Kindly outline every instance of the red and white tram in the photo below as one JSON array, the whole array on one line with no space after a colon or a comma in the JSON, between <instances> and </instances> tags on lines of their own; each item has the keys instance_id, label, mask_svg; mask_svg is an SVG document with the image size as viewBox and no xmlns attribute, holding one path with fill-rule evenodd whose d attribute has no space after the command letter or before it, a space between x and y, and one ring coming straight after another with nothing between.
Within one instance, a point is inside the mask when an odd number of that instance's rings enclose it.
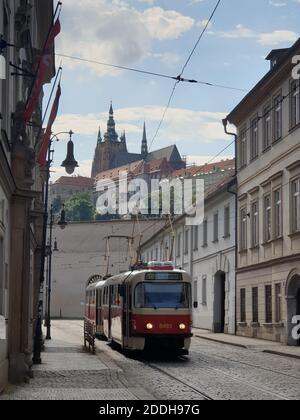
<instances>
[{"instance_id":1,"label":"red and white tram","mask_svg":"<svg viewBox=\"0 0 300 420\"><path fill-rule=\"evenodd\" d=\"M95 335L104 338L113 343L117 343L125 350L167 349L188 355L192 334L192 312L191 279L186 272L174 269L169 263L150 263L143 269L125 273L103 280L99 276L95 276L88 281L86 292L85 328L92 329Z\"/></svg>"}]
</instances>

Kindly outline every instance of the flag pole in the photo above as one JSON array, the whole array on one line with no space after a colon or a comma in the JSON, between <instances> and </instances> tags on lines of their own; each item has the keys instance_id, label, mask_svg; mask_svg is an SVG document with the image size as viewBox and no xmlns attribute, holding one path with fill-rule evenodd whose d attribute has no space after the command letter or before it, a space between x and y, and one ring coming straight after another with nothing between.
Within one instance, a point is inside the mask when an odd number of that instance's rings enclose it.
<instances>
[{"instance_id":1,"label":"flag pole","mask_svg":"<svg viewBox=\"0 0 300 420\"><path fill-rule=\"evenodd\" d=\"M40 138L43 128L43 127L51 102L55 89L56 85L57 87L57 82L58 78L62 71L62 67L60 66L57 72L53 86L48 100L47 104L42 120L39 130L34 148L35 152ZM61 77L60 78L61 80Z\"/></svg>"},{"instance_id":2,"label":"flag pole","mask_svg":"<svg viewBox=\"0 0 300 420\"><path fill-rule=\"evenodd\" d=\"M43 55L45 51L46 46L49 39L50 34L56 19L56 15L58 14L57 19L59 18L62 8L62 3L60 0L57 4L55 11L52 18L51 25L48 32L47 36L45 40L40 59L38 63L38 65L33 77L32 82L28 96L26 103L25 110L27 106L31 97L35 84L39 70Z\"/></svg>"}]
</instances>

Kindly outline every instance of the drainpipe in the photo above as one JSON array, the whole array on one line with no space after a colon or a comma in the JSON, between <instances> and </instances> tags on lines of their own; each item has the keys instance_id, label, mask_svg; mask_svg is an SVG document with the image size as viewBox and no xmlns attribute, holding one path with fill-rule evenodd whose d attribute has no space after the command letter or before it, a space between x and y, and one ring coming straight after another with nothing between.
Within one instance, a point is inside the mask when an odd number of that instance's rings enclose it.
<instances>
[{"instance_id":1,"label":"drainpipe","mask_svg":"<svg viewBox=\"0 0 300 420\"><path fill-rule=\"evenodd\" d=\"M226 118L222 120L224 128L224 131L226 135L233 136L235 140L235 170L234 177L236 184L236 189L231 191L229 187L227 191L235 196L235 320L234 324L235 332L235 336L237 333L237 279L238 257L238 207L237 176L238 172L237 165L237 143L238 137L236 133L230 132L229 132L227 127L229 122L227 118Z\"/></svg>"}]
</instances>

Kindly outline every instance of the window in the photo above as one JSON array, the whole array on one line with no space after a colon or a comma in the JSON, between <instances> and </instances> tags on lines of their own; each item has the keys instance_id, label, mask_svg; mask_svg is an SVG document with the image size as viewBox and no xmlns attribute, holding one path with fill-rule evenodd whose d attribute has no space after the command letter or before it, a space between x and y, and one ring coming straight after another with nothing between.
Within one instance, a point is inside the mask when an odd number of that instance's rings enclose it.
<instances>
[{"instance_id":1,"label":"window","mask_svg":"<svg viewBox=\"0 0 300 420\"><path fill-rule=\"evenodd\" d=\"M230 236L230 207L229 205L225 207L224 212L224 237L226 238Z\"/></svg>"},{"instance_id":2,"label":"window","mask_svg":"<svg viewBox=\"0 0 300 420\"><path fill-rule=\"evenodd\" d=\"M252 203L251 216L251 244L253 248L258 246L259 244L259 213L258 202L254 202Z\"/></svg>"},{"instance_id":3,"label":"window","mask_svg":"<svg viewBox=\"0 0 300 420\"><path fill-rule=\"evenodd\" d=\"M180 257L181 255L181 233L178 233L177 240L177 257Z\"/></svg>"},{"instance_id":4,"label":"window","mask_svg":"<svg viewBox=\"0 0 300 420\"><path fill-rule=\"evenodd\" d=\"M155 261L158 261L159 260L158 249L157 247L155 250Z\"/></svg>"},{"instance_id":5,"label":"window","mask_svg":"<svg viewBox=\"0 0 300 420\"><path fill-rule=\"evenodd\" d=\"M202 304L203 306L207 306L207 277L205 274L202 279Z\"/></svg>"},{"instance_id":6,"label":"window","mask_svg":"<svg viewBox=\"0 0 300 420\"><path fill-rule=\"evenodd\" d=\"M240 214L241 219L240 221L241 225L240 229L240 249L242 250L246 250L247 248L247 211L245 208L241 210L241 216Z\"/></svg>"},{"instance_id":7,"label":"window","mask_svg":"<svg viewBox=\"0 0 300 420\"><path fill-rule=\"evenodd\" d=\"M292 233L295 233L300 231L300 178L292 182L291 186L292 200L292 206L291 204L292 210L292 216L291 214L292 220Z\"/></svg>"},{"instance_id":8,"label":"window","mask_svg":"<svg viewBox=\"0 0 300 420\"><path fill-rule=\"evenodd\" d=\"M296 80L292 82L291 87L292 94L291 95L291 103L290 107L291 111L291 128L293 128L300 124L300 98L299 85L299 81Z\"/></svg>"},{"instance_id":9,"label":"window","mask_svg":"<svg viewBox=\"0 0 300 420\"><path fill-rule=\"evenodd\" d=\"M283 100L281 95L278 95L274 100L274 141L277 141L281 139L282 135L282 100Z\"/></svg>"},{"instance_id":10,"label":"window","mask_svg":"<svg viewBox=\"0 0 300 420\"><path fill-rule=\"evenodd\" d=\"M246 323L246 289L241 289L240 292L240 316L240 322L242 323Z\"/></svg>"},{"instance_id":11,"label":"window","mask_svg":"<svg viewBox=\"0 0 300 420\"><path fill-rule=\"evenodd\" d=\"M194 282L194 289L193 293L194 299L193 297L194 304L194 308L198 308L198 282L196 279Z\"/></svg>"},{"instance_id":12,"label":"window","mask_svg":"<svg viewBox=\"0 0 300 420\"><path fill-rule=\"evenodd\" d=\"M271 221L271 197L272 196L268 195L264 197L264 238L265 242L267 242L271 241L272 237L272 233L271 230L272 226Z\"/></svg>"},{"instance_id":13,"label":"window","mask_svg":"<svg viewBox=\"0 0 300 420\"><path fill-rule=\"evenodd\" d=\"M170 308L175 309L183 308L185 309L190 307L190 300L191 288L189 284L176 282L171 283L151 282L146 282L140 283L135 287L134 297L135 307L140 308L166 309Z\"/></svg>"},{"instance_id":14,"label":"window","mask_svg":"<svg viewBox=\"0 0 300 420\"><path fill-rule=\"evenodd\" d=\"M251 123L251 132L250 139L251 137L250 144L250 154L251 160L254 160L258 155L258 144L259 146L258 139L258 118L256 117Z\"/></svg>"},{"instance_id":15,"label":"window","mask_svg":"<svg viewBox=\"0 0 300 420\"><path fill-rule=\"evenodd\" d=\"M243 167L247 165L247 141L246 132L246 128L245 128L241 131L240 140L240 167Z\"/></svg>"},{"instance_id":16,"label":"window","mask_svg":"<svg viewBox=\"0 0 300 420\"><path fill-rule=\"evenodd\" d=\"M271 106L267 106L264 110L263 125L263 149L265 150L270 147L271 143L272 130L271 111Z\"/></svg>"},{"instance_id":17,"label":"window","mask_svg":"<svg viewBox=\"0 0 300 420\"><path fill-rule=\"evenodd\" d=\"M204 220L203 223L203 247L206 247L208 243L208 224L207 220Z\"/></svg>"},{"instance_id":18,"label":"window","mask_svg":"<svg viewBox=\"0 0 300 420\"><path fill-rule=\"evenodd\" d=\"M258 307L258 288L256 287L252 289L252 321L257 324L259 320Z\"/></svg>"},{"instance_id":19,"label":"window","mask_svg":"<svg viewBox=\"0 0 300 420\"><path fill-rule=\"evenodd\" d=\"M197 251L199 246L199 228L198 226L194 226L193 232L194 236L193 245L194 251Z\"/></svg>"},{"instance_id":20,"label":"window","mask_svg":"<svg viewBox=\"0 0 300 420\"><path fill-rule=\"evenodd\" d=\"M185 232L185 254L188 254L189 250L189 232L187 229Z\"/></svg>"},{"instance_id":21,"label":"window","mask_svg":"<svg viewBox=\"0 0 300 420\"><path fill-rule=\"evenodd\" d=\"M217 242L219 238L219 216L217 212L214 216L214 220L213 233L214 242Z\"/></svg>"},{"instance_id":22,"label":"window","mask_svg":"<svg viewBox=\"0 0 300 420\"><path fill-rule=\"evenodd\" d=\"M267 285L265 288L265 302L266 318L266 322L267 324L271 324L273 321L272 302L272 287L271 285Z\"/></svg>"},{"instance_id":23,"label":"window","mask_svg":"<svg viewBox=\"0 0 300 420\"><path fill-rule=\"evenodd\" d=\"M281 284L276 284L275 287L275 322L278 323L282 321L281 304Z\"/></svg>"},{"instance_id":24,"label":"window","mask_svg":"<svg viewBox=\"0 0 300 420\"><path fill-rule=\"evenodd\" d=\"M175 239L173 235L171 238L171 245L169 257L170 260L173 260L174 250Z\"/></svg>"},{"instance_id":25,"label":"window","mask_svg":"<svg viewBox=\"0 0 300 420\"><path fill-rule=\"evenodd\" d=\"M280 238L282 235L282 204L281 193L281 189L279 189L274 192L274 224L275 222L274 230L274 234L276 239Z\"/></svg>"}]
</instances>

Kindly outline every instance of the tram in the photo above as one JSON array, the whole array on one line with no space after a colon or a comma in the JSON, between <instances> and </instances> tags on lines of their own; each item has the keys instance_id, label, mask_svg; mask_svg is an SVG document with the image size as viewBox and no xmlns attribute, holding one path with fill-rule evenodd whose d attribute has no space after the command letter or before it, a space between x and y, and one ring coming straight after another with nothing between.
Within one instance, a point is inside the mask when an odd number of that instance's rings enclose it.
<instances>
[{"instance_id":1,"label":"tram","mask_svg":"<svg viewBox=\"0 0 300 420\"><path fill-rule=\"evenodd\" d=\"M182 354L188 354L192 335L192 306L191 277L184 271L174 269L171 263L153 262L144 267L103 280L98 275L88 280L86 291L85 329L90 328L98 338L107 339L110 343L118 344L123 350L165 350L172 351Z\"/></svg>"}]
</instances>

